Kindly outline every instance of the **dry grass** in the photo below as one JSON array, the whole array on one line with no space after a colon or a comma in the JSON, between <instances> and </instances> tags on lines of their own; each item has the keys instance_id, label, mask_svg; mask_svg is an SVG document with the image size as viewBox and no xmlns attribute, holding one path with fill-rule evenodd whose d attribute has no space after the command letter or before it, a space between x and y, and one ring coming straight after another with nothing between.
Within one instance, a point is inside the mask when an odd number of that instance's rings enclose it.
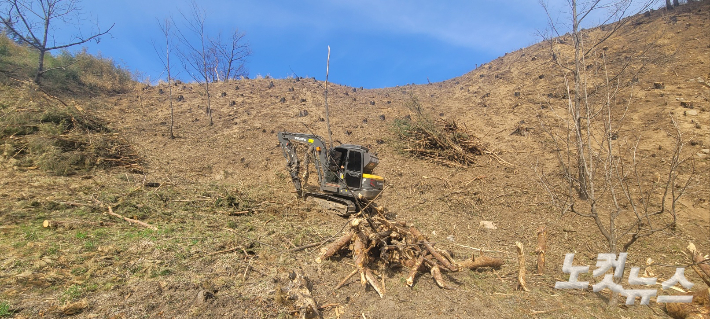
<instances>
[{"instance_id":1,"label":"dry grass","mask_svg":"<svg viewBox=\"0 0 710 319\"><path fill-rule=\"evenodd\" d=\"M0 264L0 303L5 300L17 317L63 317L62 307L87 300L88 306L77 316L120 317L288 317L293 309L274 294L296 268L311 278L313 296L321 305L336 304L322 311L330 318L341 312L343 317L533 317L665 317L664 310L655 305L607 309L605 293L554 290L554 282L566 279L560 269L565 253L576 252L575 265L593 265L605 246L595 228L585 219L559 215L536 178L535 168L555 173L555 159L544 145L545 135L536 129L523 136L510 134L524 122L537 128L537 114L566 107L559 87L562 76L551 69L550 54L542 44L508 54L461 77L440 83L373 90L362 90L329 84L329 102L334 139L371 147L382 161L375 171L387 179L388 189L378 201L400 220L412 222L440 249L451 251L458 260L469 257L474 251L461 245L499 251L487 254L505 259L506 265L494 272L463 271L444 278L457 289L441 291L426 273L410 289L405 285L408 269L375 269L386 281L385 299L354 282L336 291L331 289L352 270L347 252L319 265L313 261L319 254L318 247L294 253L287 250L338 234L345 221L309 202L298 202L286 173L284 159L276 142L276 131L311 131L324 137L322 83L309 79L257 79L215 84L214 126L208 126L200 91L195 84L179 84L173 89L184 98L175 105L177 139L167 138L168 110L164 86L139 88L128 94L77 101L77 105L104 120L107 128L125 138L145 162L142 175L119 167L66 177L20 168L5 159L0 174L0 251L5 252ZM710 65L703 36L708 25L705 6L696 19L679 9L675 25L659 12L637 31L669 29L668 46L682 47L673 59L646 69L635 88L629 125L655 144L642 150L652 172L663 167L659 146L667 148L664 126L669 111L677 113L682 131L696 143L687 147L694 155L710 145L710 131L695 128L710 125L708 100L698 93L705 89L700 83L687 81L708 74L700 65ZM447 167L400 152L387 141L399 139L392 132L393 121L413 113L404 105L416 95L423 111L466 128L483 143L497 146L513 167L480 156L470 167ZM707 214L710 179L707 158L695 155L698 175L683 204L677 230L638 242L631 249L627 266L643 266L663 280L672 276L675 268L663 266L684 264L683 248L692 240L705 252L710 224ZM528 275L529 293L514 291L517 272L514 242L521 241L532 253L536 228L544 223L549 229L546 275ZM3 86L2 110L31 108L47 100L31 90L13 92ZM59 132L58 124L49 121L16 136L41 137ZM159 227L155 232L105 214L107 204L117 213ZM645 39L636 32L633 38L610 43L610 50L631 50ZM698 116L685 115L676 98L697 101ZM44 219L62 221L72 227L41 228ZM666 90L649 89L655 81L665 81ZM493 221L498 229L480 228L480 221ZM692 272L686 272L689 281L701 284ZM22 107L12 102L22 97ZM49 144L38 138L38 147ZM10 145L15 152L23 146ZM580 280L597 280L585 275Z\"/></svg>"},{"instance_id":2,"label":"dry grass","mask_svg":"<svg viewBox=\"0 0 710 319\"><path fill-rule=\"evenodd\" d=\"M1 157L12 167L27 169L39 168L54 175L67 175L90 171L95 168L124 167L137 171L141 169L139 158L123 138L109 131L102 120L93 115L94 110L65 106L54 100L48 98L46 94L38 91L33 84L20 87L5 87L3 92L5 105L0 110L0 143L2 147Z\"/></svg>"}]
</instances>

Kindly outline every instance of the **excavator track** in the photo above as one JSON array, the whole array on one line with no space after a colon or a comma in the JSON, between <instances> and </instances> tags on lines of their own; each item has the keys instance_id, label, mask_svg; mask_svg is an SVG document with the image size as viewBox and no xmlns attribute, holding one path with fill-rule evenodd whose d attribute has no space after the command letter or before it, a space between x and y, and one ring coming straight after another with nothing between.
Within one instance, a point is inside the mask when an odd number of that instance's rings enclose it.
<instances>
[{"instance_id":1,"label":"excavator track","mask_svg":"<svg viewBox=\"0 0 710 319\"><path fill-rule=\"evenodd\" d=\"M304 198L312 197L314 199L325 209L334 211L340 216L347 217L358 212L358 209L354 201L346 198L325 194L310 192L306 192L304 195Z\"/></svg>"}]
</instances>

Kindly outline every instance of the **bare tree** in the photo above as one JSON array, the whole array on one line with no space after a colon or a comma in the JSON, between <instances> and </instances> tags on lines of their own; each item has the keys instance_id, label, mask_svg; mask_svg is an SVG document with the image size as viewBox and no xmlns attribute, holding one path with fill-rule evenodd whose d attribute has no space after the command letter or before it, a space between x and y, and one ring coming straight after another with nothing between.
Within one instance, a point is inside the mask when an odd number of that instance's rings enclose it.
<instances>
[{"instance_id":1,"label":"bare tree","mask_svg":"<svg viewBox=\"0 0 710 319\"><path fill-rule=\"evenodd\" d=\"M187 28L190 34L183 33L179 28L178 33L179 39L182 45L182 49L178 50L184 68L193 79L199 82L204 82L207 101L207 106L206 111L209 117L210 125L213 125L212 113L210 100L209 85L212 80L209 64L209 41L205 27L206 13L195 1L191 1L191 11L187 14L181 12L182 17L187 24ZM195 36L197 41L191 41L190 35Z\"/></svg>"},{"instance_id":2,"label":"bare tree","mask_svg":"<svg viewBox=\"0 0 710 319\"><path fill-rule=\"evenodd\" d=\"M569 36L549 40L554 62L562 72L567 100L566 110L559 113L551 103L552 121L541 117L541 123L557 156L563 179L558 180L538 170L540 182L547 189L553 203L565 214L570 212L591 220L605 239L610 253L625 252L641 238L676 228L676 205L692 180L694 165L691 159L682 157L684 143L680 129L671 115L672 126L668 133L672 147L666 158L644 157L639 150L643 138L625 127L627 115L634 97L632 93L634 82L648 59L641 58L656 48L651 40L637 56L630 56L621 62L610 63L602 44L615 36L630 19L625 19L631 7L630 1L586 2L587 6L578 11L577 0L571 0L572 29ZM612 8L606 22L612 22L597 30L582 31L579 24L597 8ZM653 176L648 167L665 165L666 173ZM571 38L572 48L562 49L558 44ZM652 2L641 4L639 12L645 11ZM555 25L551 23L552 31L559 36ZM615 303L616 298L610 298L610 304Z\"/></svg>"},{"instance_id":3,"label":"bare tree","mask_svg":"<svg viewBox=\"0 0 710 319\"><path fill-rule=\"evenodd\" d=\"M173 23L171 18L167 18L162 22L157 22L165 39L165 60L162 59L162 54L158 53L157 49L154 44L154 48L165 69L167 74L168 92L168 97L170 109L170 121L169 134L170 140L175 138L173 131L174 125L174 111L172 95L172 81L170 60L171 44L172 33L171 32L171 27Z\"/></svg>"},{"instance_id":4,"label":"bare tree","mask_svg":"<svg viewBox=\"0 0 710 319\"><path fill-rule=\"evenodd\" d=\"M572 73L573 77L573 89L568 93L573 94L572 104L569 109L570 115L574 119L572 124L575 147L577 189L580 199L587 199L589 186L588 159L590 150L587 146L585 141L589 141L590 136L588 131L585 137L583 120L590 110L584 103L583 94L586 88L582 88L582 84L588 80L583 77L585 70L581 67L585 60L590 57L594 50L616 34L621 27L625 25L628 20L623 20L635 3L633 0L612 0L608 1L598 0L587 2L581 7L576 0L571 0L570 5L572 28L570 33L574 50L573 57L570 64L560 58L560 52L553 52L553 60L563 69ZM588 43L583 42L580 27L586 18L601 9L610 10L602 24L610 23L611 27L600 37ZM546 4L541 0L541 4L547 13L553 35L560 36L558 29L554 23ZM654 1L648 0L637 9L640 13L649 8ZM552 40L548 39L552 45Z\"/></svg>"},{"instance_id":5,"label":"bare tree","mask_svg":"<svg viewBox=\"0 0 710 319\"><path fill-rule=\"evenodd\" d=\"M100 30L87 37L82 36L80 31L67 43L58 43L52 33L54 22L58 21L65 24L76 24L80 19L80 9L78 5L78 0L1 0L0 7L3 11L0 21L11 37L18 39L22 43L28 45L39 53L37 70L34 81L39 84L43 74L56 68L44 70L44 58L46 53L54 50L63 49L86 43L93 40L99 41L100 37L106 34L112 29L113 25L105 31Z\"/></svg>"},{"instance_id":6,"label":"bare tree","mask_svg":"<svg viewBox=\"0 0 710 319\"><path fill-rule=\"evenodd\" d=\"M245 67L246 58L251 55L249 44L245 42L245 33L235 30L227 41L223 41L220 33L215 39L210 38L210 60L214 61L213 74L212 79L215 81L226 81L248 75L248 72Z\"/></svg>"},{"instance_id":7,"label":"bare tree","mask_svg":"<svg viewBox=\"0 0 710 319\"><path fill-rule=\"evenodd\" d=\"M195 81L204 82L207 99L207 110L210 120L210 125L213 125L209 89L211 82L225 81L249 74L245 67L246 58L251 55L249 44L245 42L245 34L235 29L228 39L223 39L220 33L217 37L210 37L206 29L206 13L196 2L192 0L190 14L180 13L187 25L187 32L182 32L179 28L177 32L178 38L182 46L177 51L184 68Z\"/></svg>"}]
</instances>

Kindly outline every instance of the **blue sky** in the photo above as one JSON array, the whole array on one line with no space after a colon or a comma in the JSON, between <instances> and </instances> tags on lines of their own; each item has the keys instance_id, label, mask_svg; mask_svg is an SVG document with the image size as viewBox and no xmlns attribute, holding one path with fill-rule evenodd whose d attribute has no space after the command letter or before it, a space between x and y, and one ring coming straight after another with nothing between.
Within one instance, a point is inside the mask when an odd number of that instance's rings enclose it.
<instances>
[{"instance_id":1,"label":"blue sky","mask_svg":"<svg viewBox=\"0 0 710 319\"><path fill-rule=\"evenodd\" d=\"M330 82L358 87L377 88L416 83L438 82L465 74L478 66L504 54L541 41L538 32L547 29L547 18L538 0L502 1L474 1L370 0L348 1L304 0L299 1L235 0L202 0L197 3L207 12L207 32L215 35L220 32L228 34L236 28L245 33L252 52L246 64L252 77L269 75L278 79L294 75L324 80L328 44L331 48ZM84 14L105 28L115 23L113 30L98 43L87 45L89 52L98 53L111 58L133 71L139 71L154 82L164 76L163 67L153 48L153 42L163 43L157 20L172 16L179 28L182 23L179 10L188 11L190 6L189 0L130 0L112 1L84 0L81 4ZM557 15L563 15L567 0L549 0ZM188 74L183 71L178 75L188 81Z\"/></svg>"}]
</instances>

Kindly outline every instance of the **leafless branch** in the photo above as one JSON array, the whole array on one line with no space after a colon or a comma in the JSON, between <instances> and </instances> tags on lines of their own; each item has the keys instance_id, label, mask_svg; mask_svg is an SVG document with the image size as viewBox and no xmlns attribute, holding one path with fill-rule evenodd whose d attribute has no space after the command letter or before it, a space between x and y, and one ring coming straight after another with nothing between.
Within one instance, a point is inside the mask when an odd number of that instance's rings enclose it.
<instances>
[{"instance_id":1,"label":"leafless branch","mask_svg":"<svg viewBox=\"0 0 710 319\"><path fill-rule=\"evenodd\" d=\"M51 70L62 69L62 67L44 70L44 57L47 52L63 49L93 41L97 41L112 30L113 25L104 31L99 30L87 37L83 37L78 30L79 35L74 35L75 40L62 44L57 44L53 31L54 21L60 21L66 24L71 24L71 20L79 19L80 9L75 0L0 0L0 7L7 14L0 16L0 21L10 35L39 52L38 65L34 81L39 84L43 74ZM49 44L50 36L54 40Z\"/></svg>"}]
</instances>

